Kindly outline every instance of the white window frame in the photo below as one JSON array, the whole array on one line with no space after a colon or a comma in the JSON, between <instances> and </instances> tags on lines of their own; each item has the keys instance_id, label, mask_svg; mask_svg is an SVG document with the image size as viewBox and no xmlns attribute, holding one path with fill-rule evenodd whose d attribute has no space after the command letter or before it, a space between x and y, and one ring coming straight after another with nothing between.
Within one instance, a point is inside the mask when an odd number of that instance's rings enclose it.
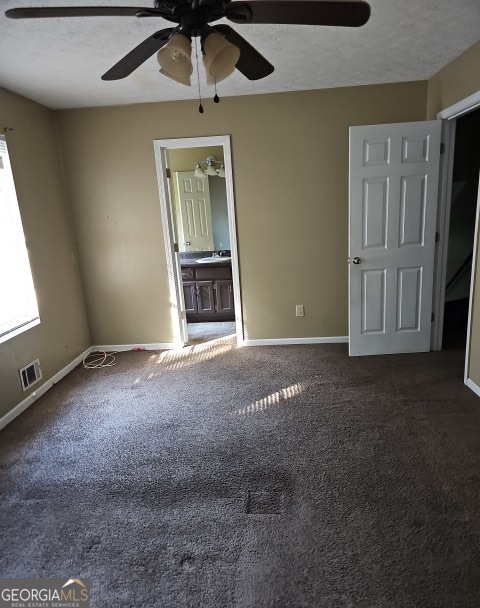
<instances>
[{"instance_id":1,"label":"white window frame","mask_svg":"<svg viewBox=\"0 0 480 608\"><path fill-rule=\"evenodd\" d=\"M1 317L1 300L0 304L0 344L26 331L40 323L40 319L31 269L16 192L13 174L10 162L7 143L4 135L0 135L0 155L2 159L0 170L3 174L0 186L6 193L7 207L0 211L0 220L2 211L4 215L4 225L0 227L0 239L6 242L5 236L2 232L8 225L9 236L13 237L9 242L8 251L1 252L1 242L0 246L0 253L6 258L15 256L18 263L16 270L20 271L21 280L18 285L17 292L22 292L23 302L17 316L3 319ZM13 288L8 282L4 285L0 283L0 299Z\"/></svg>"}]
</instances>

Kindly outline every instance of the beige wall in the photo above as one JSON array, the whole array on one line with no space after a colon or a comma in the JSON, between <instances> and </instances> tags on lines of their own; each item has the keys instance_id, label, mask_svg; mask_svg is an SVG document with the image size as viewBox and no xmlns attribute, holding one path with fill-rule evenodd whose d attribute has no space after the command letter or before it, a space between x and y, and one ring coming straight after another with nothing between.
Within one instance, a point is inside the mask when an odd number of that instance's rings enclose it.
<instances>
[{"instance_id":1,"label":"beige wall","mask_svg":"<svg viewBox=\"0 0 480 608\"><path fill-rule=\"evenodd\" d=\"M7 133L7 140L25 234L28 246L41 319L41 324L14 338L0 344L0 418L21 401L37 386L25 393L21 390L18 369L35 359L40 358L44 380L49 379L86 349L90 343L70 214L66 202L66 193L62 177L60 157L52 112L46 108L0 88L0 124L14 129Z\"/></svg>"},{"instance_id":2,"label":"beige wall","mask_svg":"<svg viewBox=\"0 0 480 608\"><path fill-rule=\"evenodd\" d=\"M428 83L428 95L427 104L429 116L435 118L438 112L464 99L480 90L480 43L478 43L435 75ZM476 257L476 270L473 304L473 311L471 327L469 365L468 376L480 387L480 249L477 248Z\"/></svg>"},{"instance_id":3,"label":"beige wall","mask_svg":"<svg viewBox=\"0 0 480 608\"><path fill-rule=\"evenodd\" d=\"M164 343L173 340L153 144L156 139L230 134L231 138L241 282L247 338L253 339L348 335L347 310L348 152L348 126L388 122L424 120L426 111L426 82L409 83L230 98L224 98L219 105L206 104L203 116L197 112L197 102L177 102L88 109L57 112L58 127L74 213L92 338L95 344ZM305 304L305 318L295 318L295 304Z\"/></svg>"},{"instance_id":4,"label":"beige wall","mask_svg":"<svg viewBox=\"0 0 480 608\"><path fill-rule=\"evenodd\" d=\"M438 112L456 103L477 92L480 88L480 42L479 42L453 61L431 78L428 83L427 116L431 119L436 118Z\"/></svg>"}]
</instances>

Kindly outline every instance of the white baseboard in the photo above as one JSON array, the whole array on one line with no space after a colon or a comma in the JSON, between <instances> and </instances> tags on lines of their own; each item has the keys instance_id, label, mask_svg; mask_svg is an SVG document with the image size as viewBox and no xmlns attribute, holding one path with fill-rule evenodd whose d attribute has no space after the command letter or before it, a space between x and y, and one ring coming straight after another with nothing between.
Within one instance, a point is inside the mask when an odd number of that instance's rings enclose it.
<instances>
[{"instance_id":1,"label":"white baseboard","mask_svg":"<svg viewBox=\"0 0 480 608\"><path fill-rule=\"evenodd\" d=\"M153 350L169 350L177 348L181 348L184 346L182 344L168 343L150 343L146 344L128 344L106 345L95 345L90 348L90 352L96 352L94 351L105 352L120 352L131 351L135 349L148 351Z\"/></svg>"},{"instance_id":2,"label":"white baseboard","mask_svg":"<svg viewBox=\"0 0 480 608\"><path fill-rule=\"evenodd\" d=\"M92 351L89 348L76 358L51 378L46 381L38 388L31 393L11 410L0 419L0 430L3 428L29 407L40 397L55 384L57 383L71 371L80 364L87 355Z\"/></svg>"},{"instance_id":3,"label":"white baseboard","mask_svg":"<svg viewBox=\"0 0 480 608\"><path fill-rule=\"evenodd\" d=\"M349 339L348 336L335 336L333 337L320 337L298 338L268 339L262 339L246 340L242 343L246 346L256 346L295 345L318 344L341 343L348 343Z\"/></svg>"},{"instance_id":4,"label":"white baseboard","mask_svg":"<svg viewBox=\"0 0 480 608\"><path fill-rule=\"evenodd\" d=\"M468 377L465 381L465 385L469 388L478 396L480 396L480 387L474 382L469 378Z\"/></svg>"}]
</instances>

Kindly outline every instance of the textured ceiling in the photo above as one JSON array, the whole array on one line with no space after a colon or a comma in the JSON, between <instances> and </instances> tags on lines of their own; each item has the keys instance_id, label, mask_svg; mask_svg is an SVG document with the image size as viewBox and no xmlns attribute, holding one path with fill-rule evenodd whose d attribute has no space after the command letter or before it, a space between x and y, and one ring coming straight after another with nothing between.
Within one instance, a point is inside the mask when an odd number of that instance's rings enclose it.
<instances>
[{"instance_id":1,"label":"textured ceiling","mask_svg":"<svg viewBox=\"0 0 480 608\"><path fill-rule=\"evenodd\" d=\"M307 26L259 25L231 25L263 54L275 67L274 74L253 83L237 72L218 85L219 96L245 95L427 79L480 39L480 0L370 0L372 14L369 22L361 28L342 28ZM0 20L0 85L53 108L66 108L189 99L197 98L197 86L187 87L161 76L154 56L126 79L110 82L101 81L101 75L135 46L154 32L172 25L160 18L139 19L126 17L11 20L5 18L4 11L10 8L25 6L107 5L118 6L153 6L152 0L74 0L2 0ZM213 96L213 90L203 82L203 67L199 66L203 97Z\"/></svg>"}]
</instances>

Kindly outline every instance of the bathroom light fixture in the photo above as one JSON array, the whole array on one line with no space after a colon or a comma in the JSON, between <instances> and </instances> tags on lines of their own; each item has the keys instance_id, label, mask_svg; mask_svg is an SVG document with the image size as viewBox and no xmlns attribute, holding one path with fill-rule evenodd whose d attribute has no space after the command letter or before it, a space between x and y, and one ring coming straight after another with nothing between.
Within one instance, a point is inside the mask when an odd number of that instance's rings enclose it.
<instances>
[{"instance_id":1,"label":"bathroom light fixture","mask_svg":"<svg viewBox=\"0 0 480 608\"><path fill-rule=\"evenodd\" d=\"M204 178L208 176L217 176L225 178L225 169L223 161L218 161L214 155L207 157L206 161L201 161L196 163L195 167L195 171L194 175L198 178ZM206 170L202 169L201 164L206 164ZM216 169L216 165L220 165L220 169Z\"/></svg>"}]
</instances>

